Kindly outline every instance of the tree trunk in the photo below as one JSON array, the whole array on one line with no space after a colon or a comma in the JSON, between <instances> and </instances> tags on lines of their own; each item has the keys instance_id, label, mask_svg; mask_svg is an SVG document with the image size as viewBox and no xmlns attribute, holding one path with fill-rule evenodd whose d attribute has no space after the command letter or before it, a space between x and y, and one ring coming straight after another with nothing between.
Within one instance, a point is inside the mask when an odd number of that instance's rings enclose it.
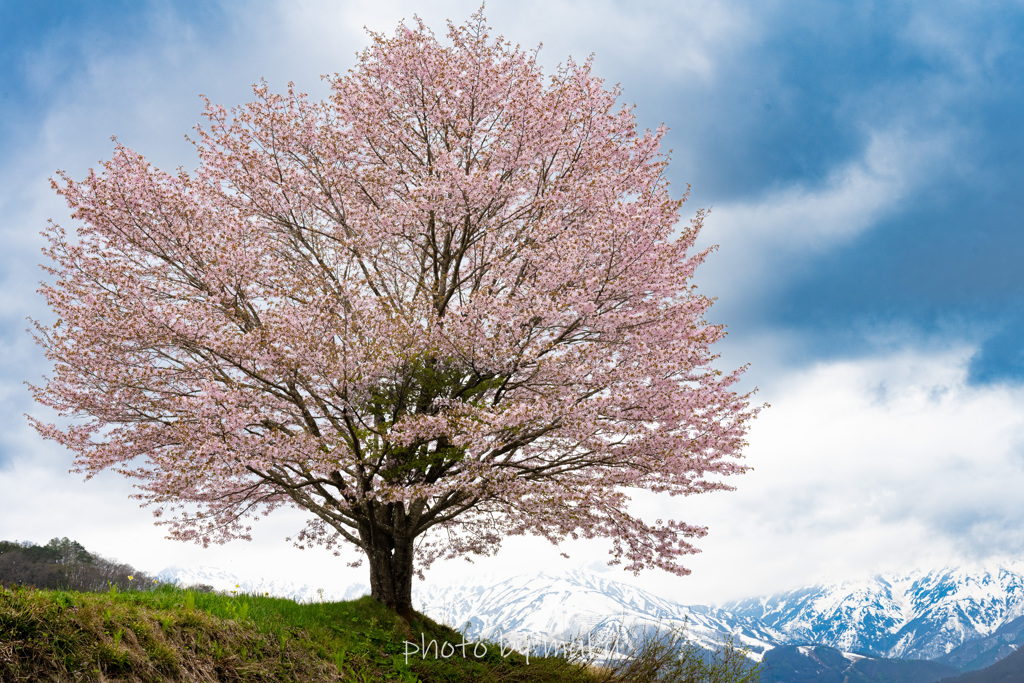
<instances>
[{"instance_id":1,"label":"tree trunk","mask_svg":"<svg viewBox=\"0 0 1024 683\"><path fill-rule=\"evenodd\" d=\"M371 596L390 608L407 621L414 616L411 597L413 570L413 541L403 535L386 532L380 525L372 524L361 534L365 543L364 549L369 560ZM389 510L391 519L404 516L404 511Z\"/></svg>"}]
</instances>

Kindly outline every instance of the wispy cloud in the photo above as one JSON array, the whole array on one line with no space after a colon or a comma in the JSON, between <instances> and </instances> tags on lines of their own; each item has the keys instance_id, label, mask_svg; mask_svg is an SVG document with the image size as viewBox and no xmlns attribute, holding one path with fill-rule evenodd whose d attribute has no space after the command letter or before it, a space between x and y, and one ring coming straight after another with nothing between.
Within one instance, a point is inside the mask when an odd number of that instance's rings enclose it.
<instances>
[{"instance_id":1,"label":"wispy cloud","mask_svg":"<svg viewBox=\"0 0 1024 683\"><path fill-rule=\"evenodd\" d=\"M738 200L711 208L704 237L705 242L717 243L724 257L712 257L701 276L709 291L726 300L757 300L788 280L786 271L800 271L802 263L819 257L823 251L848 248L859 235L878 227L884 219L906 209L908 198L924 184L932 181L932 169L955 156L955 137L949 134L919 138L911 131L897 129L872 131L860 155L832 169L820 183L799 182L765 191L755 198Z\"/></svg>"}]
</instances>

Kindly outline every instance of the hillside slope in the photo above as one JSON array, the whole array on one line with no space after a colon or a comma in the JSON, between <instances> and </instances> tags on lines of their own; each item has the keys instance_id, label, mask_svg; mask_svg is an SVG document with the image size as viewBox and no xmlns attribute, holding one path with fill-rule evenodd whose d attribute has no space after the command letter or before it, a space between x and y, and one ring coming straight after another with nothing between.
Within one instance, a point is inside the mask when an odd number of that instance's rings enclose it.
<instances>
[{"instance_id":1,"label":"hillside slope","mask_svg":"<svg viewBox=\"0 0 1024 683\"><path fill-rule=\"evenodd\" d=\"M940 683L1021 683L1024 679L1024 649L1016 651L992 665L986 668L943 679Z\"/></svg>"},{"instance_id":2,"label":"hillside slope","mask_svg":"<svg viewBox=\"0 0 1024 683\"><path fill-rule=\"evenodd\" d=\"M238 681L324 683L338 680L431 682L471 680L499 680L512 682L597 683L595 675L584 666L556 657L529 657L495 647L469 647L457 656L460 635L423 617L406 623L370 597L343 603L298 604L291 600L261 596L202 593L165 586L147 592L111 590L101 594L0 587L0 681L127 681L144 683Z\"/></svg>"}]
</instances>

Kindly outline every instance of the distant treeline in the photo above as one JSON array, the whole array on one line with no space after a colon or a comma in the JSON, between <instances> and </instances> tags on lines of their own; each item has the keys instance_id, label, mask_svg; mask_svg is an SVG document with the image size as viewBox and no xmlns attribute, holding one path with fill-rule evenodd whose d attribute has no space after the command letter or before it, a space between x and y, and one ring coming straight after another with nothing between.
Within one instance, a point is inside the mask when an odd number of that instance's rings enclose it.
<instances>
[{"instance_id":1,"label":"distant treeline","mask_svg":"<svg viewBox=\"0 0 1024 683\"><path fill-rule=\"evenodd\" d=\"M137 570L129 565L104 558L89 552L79 542L65 538L55 538L42 546L28 542L0 541L0 583L8 585L22 585L45 589L84 591L94 592L108 590L115 585L120 590L149 590L157 585L153 577ZM192 588L212 590L204 585Z\"/></svg>"}]
</instances>

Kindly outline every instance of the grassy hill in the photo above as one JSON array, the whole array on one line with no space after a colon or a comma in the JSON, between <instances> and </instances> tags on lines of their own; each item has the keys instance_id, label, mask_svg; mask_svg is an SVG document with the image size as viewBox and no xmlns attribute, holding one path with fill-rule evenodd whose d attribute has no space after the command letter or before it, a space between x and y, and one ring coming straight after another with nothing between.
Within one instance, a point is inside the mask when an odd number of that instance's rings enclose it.
<instances>
[{"instance_id":1,"label":"grassy hill","mask_svg":"<svg viewBox=\"0 0 1024 683\"><path fill-rule=\"evenodd\" d=\"M351 602L308 604L264 596L214 594L163 586L148 591L110 589L103 594L13 587L0 587L0 681L423 681L493 680L498 681L596 681L598 675L584 665L559 658L526 658L518 653L502 652L496 647L468 649L465 659L454 646L462 642L461 635L424 617L407 624L369 597ZM438 656L405 655L407 647L412 652L424 641L438 641Z\"/></svg>"},{"instance_id":2,"label":"grassy hill","mask_svg":"<svg viewBox=\"0 0 1024 683\"><path fill-rule=\"evenodd\" d=\"M463 681L609 683L624 681L710 681L743 683L757 681L757 673L739 651L728 648L711 655L679 639L651 640L635 657L609 669L562 656L528 657L493 643L461 648L462 635L423 616L406 623L370 597L339 603L300 604L291 600L264 596L220 594L162 586L147 590L120 590L116 587L96 593L0 586L0 681L129 681L133 682L194 681L355 681L456 682ZM426 643L427 657L419 652Z\"/></svg>"}]
</instances>

